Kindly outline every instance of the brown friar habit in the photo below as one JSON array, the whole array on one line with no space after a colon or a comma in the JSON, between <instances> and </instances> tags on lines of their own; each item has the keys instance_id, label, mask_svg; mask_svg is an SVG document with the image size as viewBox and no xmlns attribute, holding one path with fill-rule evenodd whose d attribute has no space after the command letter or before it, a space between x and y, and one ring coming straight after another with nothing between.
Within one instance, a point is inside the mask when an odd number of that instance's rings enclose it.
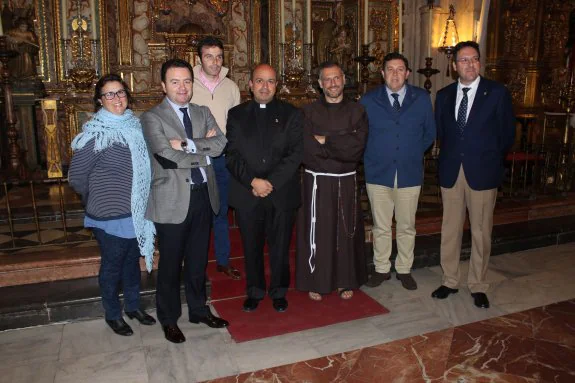
<instances>
[{"instance_id":1,"label":"brown friar habit","mask_svg":"<svg viewBox=\"0 0 575 383\"><path fill-rule=\"evenodd\" d=\"M297 228L296 289L326 294L338 288L353 289L357 288L367 281L366 262L364 252L364 226L356 174L344 175L356 171L363 155L368 129L367 115L361 104L346 100L335 104L327 103L323 97L319 100L304 107L304 144L302 204L298 214ZM320 144L313 135L326 136L325 144ZM315 228L311 220L315 211L315 221ZM315 242L315 251L311 250ZM314 177L316 189L314 194Z\"/></svg>"}]
</instances>

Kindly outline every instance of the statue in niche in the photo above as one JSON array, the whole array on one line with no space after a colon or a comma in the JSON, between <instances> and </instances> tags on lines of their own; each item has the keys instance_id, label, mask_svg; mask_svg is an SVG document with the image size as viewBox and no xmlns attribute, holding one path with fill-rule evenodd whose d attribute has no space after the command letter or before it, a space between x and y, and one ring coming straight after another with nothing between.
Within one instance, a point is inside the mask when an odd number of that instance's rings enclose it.
<instances>
[{"instance_id":1,"label":"statue in niche","mask_svg":"<svg viewBox=\"0 0 575 383\"><path fill-rule=\"evenodd\" d=\"M337 26L336 22L332 19L328 19L322 23L316 36L317 36L316 47L315 45L316 52L315 56L317 64L320 64L328 60L330 57L329 51L330 47L330 42Z\"/></svg>"},{"instance_id":2,"label":"statue in niche","mask_svg":"<svg viewBox=\"0 0 575 383\"><path fill-rule=\"evenodd\" d=\"M7 32L7 40L11 48L19 52L19 56L13 59L9 64L11 74L23 78L30 78L36 76L36 61L39 49L38 39L30 29L26 19L21 18L16 21L15 26Z\"/></svg>"},{"instance_id":3,"label":"statue in niche","mask_svg":"<svg viewBox=\"0 0 575 383\"><path fill-rule=\"evenodd\" d=\"M330 60L334 61L340 65L346 75L353 76L353 53L352 40L347 26L343 25L336 29L335 34L330 42L328 51Z\"/></svg>"}]
</instances>

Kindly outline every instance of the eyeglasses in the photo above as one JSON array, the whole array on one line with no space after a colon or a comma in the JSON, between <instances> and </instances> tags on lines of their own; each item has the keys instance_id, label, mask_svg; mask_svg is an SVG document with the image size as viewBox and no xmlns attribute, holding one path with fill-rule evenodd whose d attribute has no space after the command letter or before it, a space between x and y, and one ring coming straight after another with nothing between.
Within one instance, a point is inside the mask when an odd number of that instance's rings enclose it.
<instances>
[{"instance_id":1,"label":"eyeglasses","mask_svg":"<svg viewBox=\"0 0 575 383\"><path fill-rule=\"evenodd\" d=\"M115 92L109 92L101 94L101 97L103 97L107 100L113 100L117 95L118 97L119 98L124 98L128 95L127 94L126 90L122 89Z\"/></svg>"},{"instance_id":2,"label":"eyeglasses","mask_svg":"<svg viewBox=\"0 0 575 383\"><path fill-rule=\"evenodd\" d=\"M463 57L459 58L456 60L458 63L465 64L474 64L479 62L480 60L481 59L477 56L472 56L474 57Z\"/></svg>"}]
</instances>

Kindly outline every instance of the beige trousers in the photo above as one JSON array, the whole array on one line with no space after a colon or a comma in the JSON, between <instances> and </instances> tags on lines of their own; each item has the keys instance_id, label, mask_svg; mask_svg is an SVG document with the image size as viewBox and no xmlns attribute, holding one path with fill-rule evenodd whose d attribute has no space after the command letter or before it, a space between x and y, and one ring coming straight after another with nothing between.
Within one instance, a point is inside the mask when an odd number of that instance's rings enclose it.
<instances>
[{"instance_id":1,"label":"beige trousers","mask_svg":"<svg viewBox=\"0 0 575 383\"><path fill-rule=\"evenodd\" d=\"M493 214L497 196L497 189L493 189L478 191L471 189L467 183L462 166L455 184L452 188L441 188L443 207L443 217L441 233L441 266L443 270L443 285L452 288L457 288L460 277L460 256L463 231L467 209L469 213L469 217L472 239L472 243L467 284L471 292L486 292L489 285L485 282L491 250L491 237L493 225Z\"/></svg>"},{"instance_id":2,"label":"beige trousers","mask_svg":"<svg viewBox=\"0 0 575 383\"><path fill-rule=\"evenodd\" d=\"M373 219L373 226L372 231L373 235L374 257L375 270L379 273L388 273L391 268L390 258L392 249L392 221L395 211L396 231L396 239L398 252L395 264L396 271L401 274L410 273L413 262L416 231L415 226L415 218L421 186L398 188L396 179L394 188L373 184L367 184L367 191L370 202Z\"/></svg>"}]
</instances>

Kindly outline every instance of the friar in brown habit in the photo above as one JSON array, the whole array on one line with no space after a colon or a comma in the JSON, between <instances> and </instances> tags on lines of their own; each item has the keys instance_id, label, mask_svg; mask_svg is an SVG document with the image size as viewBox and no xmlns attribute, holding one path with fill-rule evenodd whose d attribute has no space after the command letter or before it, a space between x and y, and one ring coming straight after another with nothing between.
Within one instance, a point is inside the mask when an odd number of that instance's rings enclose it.
<instances>
[{"instance_id":1,"label":"friar in brown habit","mask_svg":"<svg viewBox=\"0 0 575 383\"><path fill-rule=\"evenodd\" d=\"M345 74L337 64L328 62L320 66L319 84L324 94L319 100L303 108L304 120L304 164L302 195L302 205L298 214L297 245L296 288L303 291L308 291L310 299L318 301L322 299L322 294L328 294L337 289L341 299L351 299L354 291L367 280L364 250L364 228L357 179L357 169L363 154L368 132L368 122L366 113L360 104L344 99Z\"/></svg>"}]
</instances>

